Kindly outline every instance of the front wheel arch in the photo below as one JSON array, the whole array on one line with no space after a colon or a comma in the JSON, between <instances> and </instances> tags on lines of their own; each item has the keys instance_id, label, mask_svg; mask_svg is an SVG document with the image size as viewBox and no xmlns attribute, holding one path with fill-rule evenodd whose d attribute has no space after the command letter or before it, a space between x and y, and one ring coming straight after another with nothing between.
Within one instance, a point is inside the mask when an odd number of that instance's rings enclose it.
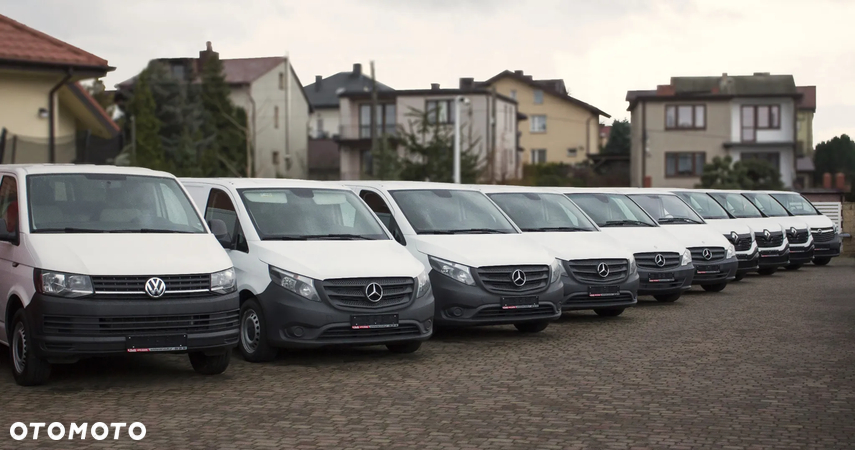
<instances>
[{"instance_id":1,"label":"front wheel arch","mask_svg":"<svg viewBox=\"0 0 855 450\"><path fill-rule=\"evenodd\" d=\"M17 295L12 295L8 300L6 309L4 317L4 323L6 327L6 332L5 341L8 345L11 341L11 322L15 315L18 310L24 308L23 302L21 300Z\"/></svg>"}]
</instances>

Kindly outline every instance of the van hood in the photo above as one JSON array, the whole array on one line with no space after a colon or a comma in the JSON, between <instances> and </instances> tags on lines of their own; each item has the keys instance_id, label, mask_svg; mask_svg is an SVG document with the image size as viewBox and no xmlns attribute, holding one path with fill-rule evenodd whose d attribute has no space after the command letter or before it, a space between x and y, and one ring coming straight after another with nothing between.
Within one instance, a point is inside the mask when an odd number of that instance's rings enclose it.
<instances>
[{"instance_id":1,"label":"van hood","mask_svg":"<svg viewBox=\"0 0 855 450\"><path fill-rule=\"evenodd\" d=\"M386 277L416 277L424 270L424 266L408 252L406 248L393 240L339 240L323 241L313 240L311 241L256 241L252 243L252 249L260 261L273 266L318 280L341 278Z\"/></svg>"},{"instance_id":2,"label":"van hood","mask_svg":"<svg viewBox=\"0 0 855 450\"><path fill-rule=\"evenodd\" d=\"M661 227L607 227L602 229L603 233L611 237L617 242L627 248L634 253L659 252L675 252L681 254L686 250L686 246L681 244L671 235Z\"/></svg>"},{"instance_id":3,"label":"van hood","mask_svg":"<svg viewBox=\"0 0 855 450\"><path fill-rule=\"evenodd\" d=\"M538 265L549 264L556 258L535 241L521 234L460 234L458 235L419 235L406 238L415 240L416 248L422 253L473 267L509 265Z\"/></svg>"},{"instance_id":4,"label":"van hood","mask_svg":"<svg viewBox=\"0 0 855 450\"><path fill-rule=\"evenodd\" d=\"M783 227L777 222L770 219L772 218L741 218L737 219L730 219L735 222L739 222L747 225L756 233L761 233L767 228L770 232L783 231Z\"/></svg>"},{"instance_id":5,"label":"van hood","mask_svg":"<svg viewBox=\"0 0 855 450\"><path fill-rule=\"evenodd\" d=\"M785 230L789 230L791 227L795 227L798 230L805 230L810 228L806 222L803 217L785 216L787 217L770 217L769 219L780 224Z\"/></svg>"},{"instance_id":6,"label":"van hood","mask_svg":"<svg viewBox=\"0 0 855 450\"><path fill-rule=\"evenodd\" d=\"M615 239L600 231L590 232L528 232L523 235L536 242L551 252L553 256L565 260L602 258L607 259L628 259L633 255L626 247L618 243Z\"/></svg>"},{"instance_id":7,"label":"van hood","mask_svg":"<svg viewBox=\"0 0 855 450\"><path fill-rule=\"evenodd\" d=\"M128 276L193 274L212 273L232 267L232 261L212 234L183 234L179 233L161 234L146 233L118 234L101 233L93 234L50 234L36 233L27 235L27 244L31 251L35 268L98 276L111 275L124 275Z\"/></svg>"},{"instance_id":8,"label":"van hood","mask_svg":"<svg viewBox=\"0 0 855 450\"><path fill-rule=\"evenodd\" d=\"M831 228L834 224L828 216L824 215L808 215L804 216L796 216L792 218L798 219L804 222L812 228Z\"/></svg>"},{"instance_id":9,"label":"van hood","mask_svg":"<svg viewBox=\"0 0 855 450\"><path fill-rule=\"evenodd\" d=\"M668 224L661 227L668 232L683 245L688 248L693 247L718 246L726 248L731 244L723 235L710 225L706 224Z\"/></svg>"},{"instance_id":10,"label":"van hood","mask_svg":"<svg viewBox=\"0 0 855 450\"><path fill-rule=\"evenodd\" d=\"M727 219L706 219L707 224L724 236L730 236L731 232L735 232L740 235L745 234L749 234L754 231L746 224L738 221Z\"/></svg>"}]
</instances>

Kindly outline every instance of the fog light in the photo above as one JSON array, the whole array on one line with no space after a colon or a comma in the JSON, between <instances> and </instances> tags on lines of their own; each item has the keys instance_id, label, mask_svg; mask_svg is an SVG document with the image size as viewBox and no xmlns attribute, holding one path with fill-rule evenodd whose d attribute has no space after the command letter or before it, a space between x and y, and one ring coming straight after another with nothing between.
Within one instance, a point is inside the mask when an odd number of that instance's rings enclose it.
<instances>
[{"instance_id":1,"label":"fog light","mask_svg":"<svg viewBox=\"0 0 855 450\"><path fill-rule=\"evenodd\" d=\"M292 328L292 333L295 337L299 338L303 336L304 334L304 330L302 327L296 326Z\"/></svg>"},{"instance_id":2,"label":"fog light","mask_svg":"<svg viewBox=\"0 0 855 450\"><path fill-rule=\"evenodd\" d=\"M455 307L451 309L451 314L455 317L460 317L463 315L463 311L462 309L458 307Z\"/></svg>"},{"instance_id":3,"label":"fog light","mask_svg":"<svg viewBox=\"0 0 855 450\"><path fill-rule=\"evenodd\" d=\"M432 328L432 319L427 319L424 324L424 326L426 331L430 331Z\"/></svg>"}]
</instances>

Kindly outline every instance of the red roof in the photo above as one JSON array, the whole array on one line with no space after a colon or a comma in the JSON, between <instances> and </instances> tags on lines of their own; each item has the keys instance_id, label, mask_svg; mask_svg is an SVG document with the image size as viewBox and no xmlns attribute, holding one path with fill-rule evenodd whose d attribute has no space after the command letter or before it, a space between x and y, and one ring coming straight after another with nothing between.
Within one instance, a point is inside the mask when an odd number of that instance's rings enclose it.
<instances>
[{"instance_id":1,"label":"red roof","mask_svg":"<svg viewBox=\"0 0 855 450\"><path fill-rule=\"evenodd\" d=\"M15 61L26 63L66 65L78 67L98 68L104 70L111 70L106 60L91 54L69 44L26 26L5 16L0 15L0 60Z\"/></svg>"},{"instance_id":2,"label":"red roof","mask_svg":"<svg viewBox=\"0 0 855 450\"><path fill-rule=\"evenodd\" d=\"M285 57L261 57L259 58L221 59L223 66L223 70L227 83L232 84L249 84L279 65L284 63Z\"/></svg>"},{"instance_id":3,"label":"red roof","mask_svg":"<svg viewBox=\"0 0 855 450\"><path fill-rule=\"evenodd\" d=\"M816 111L816 86L797 86L797 91L802 94L802 98L798 101L798 108L803 110L807 110Z\"/></svg>"}]
</instances>

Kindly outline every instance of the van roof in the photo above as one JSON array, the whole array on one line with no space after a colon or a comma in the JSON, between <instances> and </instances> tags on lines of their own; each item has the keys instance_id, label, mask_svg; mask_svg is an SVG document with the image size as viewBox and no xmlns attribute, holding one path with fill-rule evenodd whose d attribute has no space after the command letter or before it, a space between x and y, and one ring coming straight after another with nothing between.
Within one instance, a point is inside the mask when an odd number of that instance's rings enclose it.
<instances>
[{"instance_id":1,"label":"van roof","mask_svg":"<svg viewBox=\"0 0 855 450\"><path fill-rule=\"evenodd\" d=\"M158 171L146 168L125 166L105 165L75 164L10 164L8 165L0 165L0 170L10 170L22 175L45 174L75 174L86 173L109 174L151 176L167 177L174 178L172 174L166 172Z\"/></svg>"},{"instance_id":2,"label":"van roof","mask_svg":"<svg viewBox=\"0 0 855 450\"><path fill-rule=\"evenodd\" d=\"M667 189L647 188L613 188L614 192L622 193L627 195L636 194L647 194L670 195L677 195Z\"/></svg>"},{"instance_id":3,"label":"van roof","mask_svg":"<svg viewBox=\"0 0 855 450\"><path fill-rule=\"evenodd\" d=\"M462 190L477 191L478 189L472 185L434 182L408 181L394 181L355 180L351 181L340 181L341 184L347 186L366 186L389 190L407 190L430 189L453 190Z\"/></svg>"},{"instance_id":4,"label":"van roof","mask_svg":"<svg viewBox=\"0 0 855 450\"><path fill-rule=\"evenodd\" d=\"M466 185L486 193L544 193L561 194L560 192L554 189L545 187L535 186L502 185L497 185L486 184L482 185Z\"/></svg>"},{"instance_id":5,"label":"van roof","mask_svg":"<svg viewBox=\"0 0 855 450\"><path fill-rule=\"evenodd\" d=\"M178 178L183 183L192 183L222 186L230 186L237 189L244 188L319 188L349 190L347 187L336 182L327 182L297 179L265 178Z\"/></svg>"}]
</instances>

